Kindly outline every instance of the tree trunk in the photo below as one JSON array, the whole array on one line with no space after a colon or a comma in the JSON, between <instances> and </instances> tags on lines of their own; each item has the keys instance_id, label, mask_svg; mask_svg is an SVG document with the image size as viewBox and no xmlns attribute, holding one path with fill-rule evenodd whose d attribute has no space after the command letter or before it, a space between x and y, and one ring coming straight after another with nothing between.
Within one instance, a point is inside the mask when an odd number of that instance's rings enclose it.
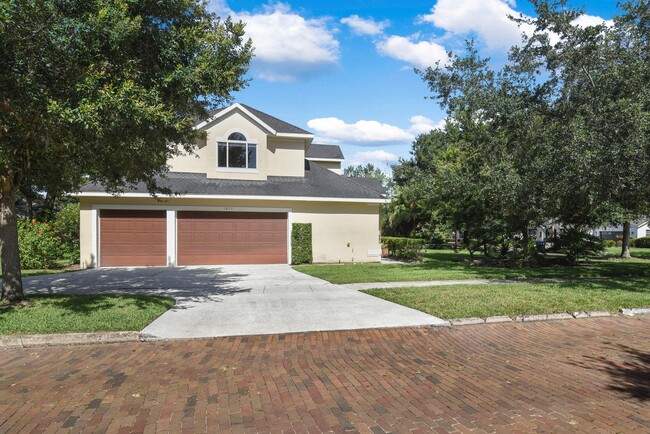
<instances>
[{"instance_id":1,"label":"tree trunk","mask_svg":"<svg viewBox=\"0 0 650 434\"><path fill-rule=\"evenodd\" d=\"M10 181L4 180L1 186L0 197L0 250L2 270L2 284L1 299L11 302L16 302L24 300L24 296L21 273L18 240L17 222L15 204L15 199L16 189Z\"/></svg>"},{"instance_id":2,"label":"tree trunk","mask_svg":"<svg viewBox=\"0 0 650 434\"><path fill-rule=\"evenodd\" d=\"M631 226L629 221L625 221L623 225L623 231L622 250L621 257L627 259L631 258L630 247L630 234Z\"/></svg>"}]
</instances>

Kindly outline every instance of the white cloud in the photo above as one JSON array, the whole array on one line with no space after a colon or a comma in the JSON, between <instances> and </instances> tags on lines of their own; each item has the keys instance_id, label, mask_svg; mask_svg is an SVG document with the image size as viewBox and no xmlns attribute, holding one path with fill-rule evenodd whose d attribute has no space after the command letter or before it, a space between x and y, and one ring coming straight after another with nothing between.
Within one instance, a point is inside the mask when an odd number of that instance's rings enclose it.
<instances>
[{"instance_id":1,"label":"white cloud","mask_svg":"<svg viewBox=\"0 0 650 434\"><path fill-rule=\"evenodd\" d=\"M255 50L252 65L252 73L259 78L271 81L294 81L298 79L320 74L337 66L340 57L338 40L334 36L334 30L328 27L328 19L307 19L292 11L289 5L281 3L266 5L260 12L231 12L232 18L246 22L245 34L252 39ZM227 8L222 0L213 5L222 9Z\"/></svg>"},{"instance_id":2,"label":"white cloud","mask_svg":"<svg viewBox=\"0 0 650 434\"><path fill-rule=\"evenodd\" d=\"M389 25L389 21L376 21L372 18L363 18L358 15L351 15L351 16L341 19L341 23L348 25L354 34L361 35L374 35L381 34L385 28Z\"/></svg>"},{"instance_id":3,"label":"white cloud","mask_svg":"<svg viewBox=\"0 0 650 434\"><path fill-rule=\"evenodd\" d=\"M437 61L446 62L448 58L445 48L441 45L435 42L423 41L414 41L410 38L393 35L377 43L376 48L380 53L409 63L417 67L424 68L435 65Z\"/></svg>"},{"instance_id":4,"label":"white cloud","mask_svg":"<svg viewBox=\"0 0 650 434\"><path fill-rule=\"evenodd\" d=\"M409 128L409 132L417 136L417 135L427 133L435 129L440 129L444 128L446 122L444 119L436 122L426 117L421 115L410 117L411 127Z\"/></svg>"},{"instance_id":5,"label":"white cloud","mask_svg":"<svg viewBox=\"0 0 650 434\"><path fill-rule=\"evenodd\" d=\"M354 123L348 123L336 117L318 118L307 121L307 126L317 132L319 141L363 146L408 144L418 135L444 126L444 121L436 122L422 115L417 115L410 118L410 125L407 129L373 120L361 120Z\"/></svg>"},{"instance_id":6,"label":"white cloud","mask_svg":"<svg viewBox=\"0 0 650 434\"><path fill-rule=\"evenodd\" d=\"M522 30L530 33L530 25L519 28L517 24L509 19L509 15L516 16L521 15L514 9L517 3L513 0L438 0L431 10L430 14L421 16L420 21L430 23L454 36L466 37L473 34L492 51L507 49L521 41Z\"/></svg>"},{"instance_id":7,"label":"white cloud","mask_svg":"<svg viewBox=\"0 0 650 434\"><path fill-rule=\"evenodd\" d=\"M595 26L604 24L608 26L613 26L613 20L606 20L602 17L583 14L572 22L572 24L580 27L584 27Z\"/></svg>"},{"instance_id":8,"label":"white cloud","mask_svg":"<svg viewBox=\"0 0 650 434\"><path fill-rule=\"evenodd\" d=\"M383 150L374 150L372 151L367 151L357 152L354 156L350 158L348 165L365 165L369 163L372 163L377 166L383 166L381 165L389 166L393 163L396 163L399 159L397 155L387 152Z\"/></svg>"},{"instance_id":9,"label":"white cloud","mask_svg":"<svg viewBox=\"0 0 650 434\"><path fill-rule=\"evenodd\" d=\"M407 143L412 140L413 136L406 131L398 127L372 120L362 120L349 124L340 119L333 117L326 118L318 118L308 121L307 125L314 130L327 141L337 143L360 144L384 144Z\"/></svg>"}]
</instances>

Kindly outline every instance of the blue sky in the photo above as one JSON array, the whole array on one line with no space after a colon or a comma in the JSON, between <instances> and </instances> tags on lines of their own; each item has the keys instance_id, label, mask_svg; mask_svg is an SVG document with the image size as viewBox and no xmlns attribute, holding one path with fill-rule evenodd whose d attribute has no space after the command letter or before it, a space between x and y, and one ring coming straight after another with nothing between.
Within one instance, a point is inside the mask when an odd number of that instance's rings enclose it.
<instances>
[{"instance_id":1,"label":"blue sky","mask_svg":"<svg viewBox=\"0 0 650 434\"><path fill-rule=\"evenodd\" d=\"M310 131L316 135L316 142L340 145L346 157L346 165L372 163L386 169L400 157L407 157L414 137L439 125L445 116L434 100L426 99L429 90L412 68L424 68L446 58L445 50L462 50L465 39L475 37L482 56L491 57L495 63L504 62L508 47L519 41L520 29L506 18L508 14L533 14L533 9L527 1L503 0L460 0L398 1L380 0L314 1L300 0L264 3L246 0L211 0L210 7L222 16L228 15L247 23L247 32L257 50L248 76L252 79L248 88L235 95L235 99ZM592 0L572 3L583 7L586 15L580 18L585 25L611 19L616 11L614 0Z\"/></svg>"}]
</instances>

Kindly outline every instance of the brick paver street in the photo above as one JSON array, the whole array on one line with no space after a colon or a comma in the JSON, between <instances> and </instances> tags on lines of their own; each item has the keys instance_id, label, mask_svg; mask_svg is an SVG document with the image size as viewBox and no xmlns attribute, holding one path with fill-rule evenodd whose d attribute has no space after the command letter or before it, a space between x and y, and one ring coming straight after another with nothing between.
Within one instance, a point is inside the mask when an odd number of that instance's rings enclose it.
<instances>
[{"instance_id":1,"label":"brick paver street","mask_svg":"<svg viewBox=\"0 0 650 434\"><path fill-rule=\"evenodd\" d=\"M518 324L500 324L447 328L417 328L295 334L199 340L0 350L0 432L283 432L534 432L650 432L650 316L635 318L606 318Z\"/></svg>"}]
</instances>

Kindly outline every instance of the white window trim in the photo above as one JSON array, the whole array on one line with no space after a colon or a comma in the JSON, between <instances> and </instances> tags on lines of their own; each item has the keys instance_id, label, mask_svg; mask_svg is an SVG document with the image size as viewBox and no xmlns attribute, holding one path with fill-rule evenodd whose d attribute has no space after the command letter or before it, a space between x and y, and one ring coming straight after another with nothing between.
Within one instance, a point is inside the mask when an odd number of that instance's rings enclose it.
<instances>
[{"instance_id":1,"label":"white window trim","mask_svg":"<svg viewBox=\"0 0 650 434\"><path fill-rule=\"evenodd\" d=\"M93 204L91 208L92 222L91 228L92 244L91 260L93 260L89 267L101 267L101 259L99 250L100 242L100 212L102 209L113 210L166 210L166 236L167 244L166 251L168 267L177 267L177 211L202 211L235 212L261 212L287 213L287 264L291 265L291 260L292 208L239 207L225 206L177 206L155 205L129 205L107 204ZM129 267L116 267L119 268L131 268Z\"/></svg>"},{"instance_id":2,"label":"white window trim","mask_svg":"<svg viewBox=\"0 0 650 434\"><path fill-rule=\"evenodd\" d=\"M230 129L225 133L224 137L220 137L216 138L216 151L215 155L216 161L216 172L233 173L259 173L259 145L257 140L249 140L250 135L245 131L241 129ZM239 144L246 144L246 168L222 167L219 166L219 148L218 150L219 143L226 143L226 165L228 161L230 143ZM256 145L256 168L248 168L248 144ZM234 133L239 133L248 139L246 141L234 140L228 140L228 137Z\"/></svg>"}]
</instances>

